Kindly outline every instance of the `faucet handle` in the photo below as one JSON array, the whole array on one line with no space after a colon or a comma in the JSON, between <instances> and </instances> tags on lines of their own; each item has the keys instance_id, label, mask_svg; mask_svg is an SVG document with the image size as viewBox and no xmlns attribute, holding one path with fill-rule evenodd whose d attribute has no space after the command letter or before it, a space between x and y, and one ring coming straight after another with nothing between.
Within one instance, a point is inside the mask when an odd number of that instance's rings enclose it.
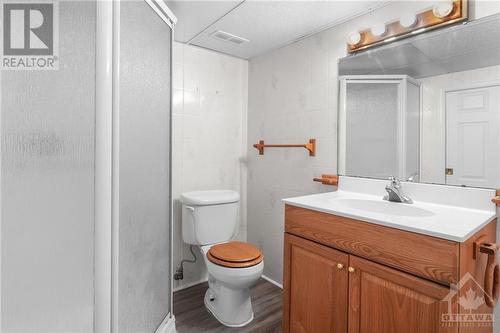
<instances>
[{"instance_id":1,"label":"faucet handle","mask_svg":"<svg viewBox=\"0 0 500 333\"><path fill-rule=\"evenodd\" d=\"M411 182L415 182L416 178L418 177L418 173L414 172L416 173L411 174L407 179L406 181Z\"/></svg>"},{"instance_id":2,"label":"faucet handle","mask_svg":"<svg viewBox=\"0 0 500 333\"><path fill-rule=\"evenodd\" d=\"M391 175L392 176L387 177L389 178L387 179L391 181L391 185L398 186L400 185L400 180L397 178Z\"/></svg>"}]
</instances>

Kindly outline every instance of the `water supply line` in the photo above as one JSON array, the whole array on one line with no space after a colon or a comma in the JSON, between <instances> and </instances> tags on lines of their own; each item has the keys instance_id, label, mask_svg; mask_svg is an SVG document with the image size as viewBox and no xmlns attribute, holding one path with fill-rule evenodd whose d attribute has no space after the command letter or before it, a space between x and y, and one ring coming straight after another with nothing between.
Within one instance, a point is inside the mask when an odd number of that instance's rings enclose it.
<instances>
[{"instance_id":1,"label":"water supply line","mask_svg":"<svg viewBox=\"0 0 500 333\"><path fill-rule=\"evenodd\" d=\"M182 280L183 278L183 267L184 263L195 263L197 259L196 255L194 251L194 245L190 245L189 249L193 258L194 259L183 259L180 264L180 266L176 271L174 275L174 280Z\"/></svg>"}]
</instances>

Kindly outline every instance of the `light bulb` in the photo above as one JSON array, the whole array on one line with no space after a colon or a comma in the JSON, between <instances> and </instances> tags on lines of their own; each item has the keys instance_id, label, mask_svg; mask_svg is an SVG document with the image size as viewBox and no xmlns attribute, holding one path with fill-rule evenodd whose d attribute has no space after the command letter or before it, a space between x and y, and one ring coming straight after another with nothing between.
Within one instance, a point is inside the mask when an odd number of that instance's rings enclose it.
<instances>
[{"instance_id":1,"label":"light bulb","mask_svg":"<svg viewBox=\"0 0 500 333\"><path fill-rule=\"evenodd\" d=\"M448 0L444 1L440 1L436 4L433 7L433 14L438 18L444 18L451 14L451 13L453 9L453 1L451 0Z\"/></svg>"},{"instance_id":2,"label":"light bulb","mask_svg":"<svg viewBox=\"0 0 500 333\"><path fill-rule=\"evenodd\" d=\"M352 46L357 45L361 40L361 36L359 32L352 32L348 37L347 43Z\"/></svg>"},{"instance_id":3,"label":"light bulb","mask_svg":"<svg viewBox=\"0 0 500 333\"><path fill-rule=\"evenodd\" d=\"M413 26L417 23L417 17L416 15L412 13L413 14L406 14L401 17L399 21L401 26L406 27L404 28L409 28Z\"/></svg>"},{"instance_id":4,"label":"light bulb","mask_svg":"<svg viewBox=\"0 0 500 333\"><path fill-rule=\"evenodd\" d=\"M377 24L371 27L371 33L376 36L381 36L386 32L386 28L385 24Z\"/></svg>"}]
</instances>

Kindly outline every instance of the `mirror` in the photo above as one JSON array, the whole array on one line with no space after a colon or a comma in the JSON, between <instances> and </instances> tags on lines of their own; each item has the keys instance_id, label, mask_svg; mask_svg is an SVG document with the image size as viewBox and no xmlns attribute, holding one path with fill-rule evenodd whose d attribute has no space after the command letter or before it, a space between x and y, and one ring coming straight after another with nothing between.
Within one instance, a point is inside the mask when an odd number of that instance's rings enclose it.
<instances>
[{"instance_id":1,"label":"mirror","mask_svg":"<svg viewBox=\"0 0 500 333\"><path fill-rule=\"evenodd\" d=\"M338 175L378 178L388 178L391 174L402 180L473 187L500 188L500 37L500 15L493 15L482 19L420 35L342 58L339 62L339 77L340 83L339 102Z\"/></svg>"}]
</instances>

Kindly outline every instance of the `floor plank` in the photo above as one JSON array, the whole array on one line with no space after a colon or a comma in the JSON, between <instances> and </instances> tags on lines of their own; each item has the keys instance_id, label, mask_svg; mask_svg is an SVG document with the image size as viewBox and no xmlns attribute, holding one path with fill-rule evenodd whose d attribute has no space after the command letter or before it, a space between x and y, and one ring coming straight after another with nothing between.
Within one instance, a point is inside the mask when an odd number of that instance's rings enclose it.
<instances>
[{"instance_id":1,"label":"floor plank","mask_svg":"<svg viewBox=\"0 0 500 333\"><path fill-rule=\"evenodd\" d=\"M254 319L250 324L243 328L228 328L219 323L206 309L203 302L204 295L208 287L208 283L203 283L174 293L174 306L173 311L176 318L176 328L178 333L229 333L227 332L247 333L252 332L273 333L282 332L282 290L276 286L260 278L258 283L252 288L251 293L254 312Z\"/></svg>"}]
</instances>

